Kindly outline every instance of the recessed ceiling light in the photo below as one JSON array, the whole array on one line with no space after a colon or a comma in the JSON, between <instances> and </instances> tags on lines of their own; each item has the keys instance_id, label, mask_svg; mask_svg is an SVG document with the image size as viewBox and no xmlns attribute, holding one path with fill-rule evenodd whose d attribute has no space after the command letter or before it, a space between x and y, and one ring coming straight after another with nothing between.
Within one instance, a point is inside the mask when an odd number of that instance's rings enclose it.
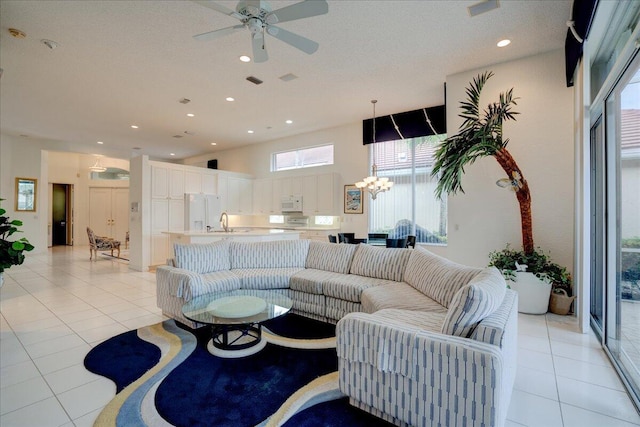
<instances>
[{"instance_id":1,"label":"recessed ceiling light","mask_svg":"<svg viewBox=\"0 0 640 427\"><path fill-rule=\"evenodd\" d=\"M175 153L170 153L170 156L175 156Z\"/></svg>"},{"instance_id":2,"label":"recessed ceiling light","mask_svg":"<svg viewBox=\"0 0 640 427\"><path fill-rule=\"evenodd\" d=\"M508 39L506 39L499 41L497 44L498 47L503 47L507 46L512 42Z\"/></svg>"},{"instance_id":3,"label":"recessed ceiling light","mask_svg":"<svg viewBox=\"0 0 640 427\"><path fill-rule=\"evenodd\" d=\"M251 58L249 56L243 55L239 57L240 61L245 62L250 62L251 60Z\"/></svg>"},{"instance_id":4,"label":"recessed ceiling light","mask_svg":"<svg viewBox=\"0 0 640 427\"><path fill-rule=\"evenodd\" d=\"M98 142L96 143L101 145L105 143L102 141L96 141Z\"/></svg>"},{"instance_id":5,"label":"recessed ceiling light","mask_svg":"<svg viewBox=\"0 0 640 427\"><path fill-rule=\"evenodd\" d=\"M227 96L226 101L232 102L236 100L232 97L228 97Z\"/></svg>"},{"instance_id":6,"label":"recessed ceiling light","mask_svg":"<svg viewBox=\"0 0 640 427\"><path fill-rule=\"evenodd\" d=\"M187 116L189 117L193 117L196 115L192 113L188 113Z\"/></svg>"},{"instance_id":7,"label":"recessed ceiling light","mask_svg":"<svg viewBox=\"0 0 640 427\"><path fill-rule=\"evenodd\" d=\"M218 144L214 142L211 143L212 146L216 146Z\"/></svg>"},{"instance_id":8,"label":"recessed ceiling light","mask_svg":"<svg viewBox=\"0 0 640 427\"><path fill-rule=\"evenodd\" d=\"M252 134L255 132L252 130L248 130L247 133Z\"/></svg>"},{"instance_id":9,"label":"recessed ceiling light","mask_svg":"<svg viewBox=\"0 0 640 427\"><path fill-rule=\"evenodd\" d=\"M140 127L136 125L131 125L131 128L136 129L138 129Z\"/></svg>"},{"instance_id":10,"label":"recessed ceiling light","mask_svg":"<svg viewBox=\"0 0 640 427\"><path fill-rule=\"evenodd\" d=\"M285 123L287 124L291 124L294 122L291 120L286 120Z\"/></svg>"}]
</instances>

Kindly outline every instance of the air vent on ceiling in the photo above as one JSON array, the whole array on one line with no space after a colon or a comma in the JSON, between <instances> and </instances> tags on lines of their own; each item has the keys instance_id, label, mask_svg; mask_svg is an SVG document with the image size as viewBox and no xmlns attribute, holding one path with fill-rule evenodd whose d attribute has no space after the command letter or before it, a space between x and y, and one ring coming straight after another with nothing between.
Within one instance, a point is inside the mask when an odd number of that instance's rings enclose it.
<instances>
[{"instance_id":1,"label":"air vent on ceiling","mask_svg":"<svg viewBox=\"0 0 640 427\"><path fill-rule=\"evenodd\" d=\"M180 134L176 135L173 135L173 138L181 138L184 136L182 135L178 135Z\"/></svg>"},{"instance_id":2,"label":"air vent on ceiling","mask_svg":"<svg viewBox=\"0 0 640 427\"><path fill-rule=\"evenodd\" d=\"M264 83L263 82L263 81L253 76L250 76L245 79L257 85Z\"/></svg>"},{"instance_id":3,"label":"air vent on ceiling","mask_svg":"<svg viewBox=\"0 0 640 427\"><path fill-rule=\"evenodd\" d=\"M189 104L187 103L191 102L191 100L186 98L182 98L182 99L178 101L183 104Z\"/></svg>"},{"instance_id":4,"label":"air vent on ceiling","mask_svg":"<svg viewBox=\"0 0 640 427\"><path fill-rule=\"evenodd\" d=\"M499 6L498 0L485 0L470 6L467 8L470 16L474 17L482 13L490 11L498 8Z\"/></svg>"},{"instance_id":5,"label":"air vent on ceiling","mask_svg":"<svg viewBox=\"0 0 640 427\"><path fill-rule=\"evenodd\" d=\"M287 82L298 78L299 77L291 73L288 73L278 78L281 80L285 82Z\"/></svg>"}]
</instances>

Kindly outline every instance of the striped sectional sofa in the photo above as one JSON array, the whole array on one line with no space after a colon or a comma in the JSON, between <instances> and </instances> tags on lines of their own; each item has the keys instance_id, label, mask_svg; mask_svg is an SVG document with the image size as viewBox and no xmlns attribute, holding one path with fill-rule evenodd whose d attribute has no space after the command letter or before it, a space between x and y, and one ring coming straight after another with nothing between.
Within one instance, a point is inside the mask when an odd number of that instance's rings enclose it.
<instances>
[{"instance_id":1,"label":"striped sectional sofa","mask_svg":"<svg viewBox=\"0 0 640 427\"><path fill-rule=\"evenodd\" d=\"M337 324L336 329L340 390L350 398L351 404L398 425L417 426L445 425L474 426L496 426L504 423L515 377L517 326L517 293L508 289L499 271L494 268L473 268L454 263L419 247L415 249L390 249L366 245L336 244L305 240L245 243L226 240L204 245L176 245L174 266L162 266L157 269L157 301L164 314L194 328L201 326L183 317L181 306L194 297L211 292L239 289L276 289L293 299L293 312Z\"/></svg>"}]
</instances>

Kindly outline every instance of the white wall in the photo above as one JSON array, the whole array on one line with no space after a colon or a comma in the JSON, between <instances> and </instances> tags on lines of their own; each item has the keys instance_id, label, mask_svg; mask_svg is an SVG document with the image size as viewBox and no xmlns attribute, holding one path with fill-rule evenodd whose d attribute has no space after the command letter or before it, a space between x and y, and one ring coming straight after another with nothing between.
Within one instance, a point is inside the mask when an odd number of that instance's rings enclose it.
<instances>
[{"instance_id":1,"label":"white wall","mask_svg":"<svg viewBox=\"0 0 640 427\"><path fill-rule=\"evenodd\" d=\"M447 122L449 135L455 134L461 123L459 101L466 99L465 90L472 78L486 70L494 71L495 76L490 79L483 92L483 104L493 102L499 94L514 86L514 94L519 98L516 110L520 112L516 121L505 124L504 135L511 140L508 148L523 172L531 189L534 239L535 245L551 253L553 260L572 270L574 247L574 209L573 89L566 87L564 76L564 58L562 50L447 76ZM467 167L462 183L466 193L449 198L448 213L449 237L448 246L429 246L430 250L461 263L478 266L486 266L489 252L501 249L509 242L514 247L521 247L521 233L519 207L514 193L494 185L497 180L506 176L492 156ZM359 122L354 124L272 141L267 143L218 152L185 160L186 164L205 167L208 159L217 159L220 169L252 174L257 178L312 173L314 169L270 173L270 153L301 147L333 142L335 146L335 165L317 168L318 173L334 171L340 174L344 185L356 182L369 173L367 148L362 145L362 126ZM343 215L342 229L364 236L367 232L368 204L372 201L367 196L364 215Z\"/></svg>"},{"instance_id":2,"label":"white wall","mask_svg":"<svg viewBox=\"0 0 640 427\"><path fill-rule=\"evenodd\" d=\"M21 237L27 237L35 247L34 252L46 252L48 243L49 223L49 184L53 183L70 184L74 185L74 245L88 245L86 231L89 213L88 198L89 186L128 187L128 181L90 181L88 168L96 161L92 154L82 154L65 151L78 148L61 142L31 138L27 139L4 134L0 134L0 198L7 199L1 204L11 218L23 221L23 233ZM30 177L38 179L37 212L19 213L14 211L15 177ZM104 166L129 170L129 161L115 158L104 157L100 160Z\"/></svg>"},{"instance_id":3,"label":"white wall","mask_svg":"<svg viewBox=\"0 0 640 427\"><path fill-rule=\"evenodd\" d=\"M520 98L515 110L521 113L515 122L507 122L504 127L504 137L510 139L508 149L520 167L529 184L531 192L534 244L546 251L550 251L554 261L572 270L574 249L574 207L573 89L565 86L563 51L559 50L548 53L447 76L447 122L449 135L455 134L462 121L459 117L459 101L466 99L465 90L469 82L479 73L489 70L495 73L484 88L481 106L496 100L499 93L513 87L515 96ZM462 183L465 193L449 198L449 244L442 254L461 263L480 266L487 265L489 252L501 249L508 243L517 249L522 247L519 207L514 192L497 187L495 181L506 176L494 158L489 156L466 168Z\"/></svg>"},{"instance_id":4,"label":"white wall","mask_svg":"<svg viewBox=\"0 0 640 427\"><path fill-rule=\"evenodd\" d=\"M208 159L218 159L218 168L223 170L251 174L257 179L264 178L273 178L335 172L339 174L341 179L341 186L354 183L369 175L368 150L362 143L362 122L352 124L280 139L261 144L246 146L235 149L222 151L186 159L184 163L188 165L206 167ZM270 172L271 153L303 147L326 144L334 143L334 165L288 171ZM366 236L368 229L367 223L369 198L366 198L363 215L341 215L341 224L342 230L348 232L355 232L357 236Z\"/></svg>"},{"instance_id":5,"label":"white wall","mask_svg":"<svg viewBox=\"0 0 640 427\"><path fill-rule=\"evenodd\" d=\"M38 144L27 143L21 138L4 135L0 135L0 165L1 169L0 198L6 199L2 203L2 207L6 210L9 217L14 220L19 220L23 221L22 232L17 238L26 237L34 247L33 253L41 253L47 251L47 212L48 200L47 153L43 153ZM37 178L37 191L36 212L15 212L15 177Z\"/></svg>"}]
</instances>

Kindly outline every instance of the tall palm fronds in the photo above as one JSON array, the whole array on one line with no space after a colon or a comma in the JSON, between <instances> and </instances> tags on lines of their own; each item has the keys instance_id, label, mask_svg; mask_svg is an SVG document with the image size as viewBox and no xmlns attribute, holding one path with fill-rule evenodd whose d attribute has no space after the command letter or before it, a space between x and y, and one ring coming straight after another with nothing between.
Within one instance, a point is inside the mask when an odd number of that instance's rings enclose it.
<instances>
[{"instance_id":1,"label":"tall palm fronds","mask_svg":"<svg viewBox=\"0 0 640 427\"><path fill-rule=\"evenodd\" d=\"M439 178L436 190L437 197L441 198L444 193L455 194L459 191L464 193L461 182L465 166L474 163L477 159L489 156L494 156L507 175L520 206L523 246L524 253L534 252L531 215L531 201L529 187L519 167L507 149L509 139L503 139L502 125L505 120L514 120L518 113L512 110L517 98L513 98L513 88L504 93L500 93L498 102L491 103L481 112L479 106L481 92L488 79L495 75L491 72L486 72L475 77L466 91L467 99L459 104L462 112L459 116L464 119L457 134L447 138L440 146L435 154L436 160L431 175Z\"/></svg>"}]
</instances>

